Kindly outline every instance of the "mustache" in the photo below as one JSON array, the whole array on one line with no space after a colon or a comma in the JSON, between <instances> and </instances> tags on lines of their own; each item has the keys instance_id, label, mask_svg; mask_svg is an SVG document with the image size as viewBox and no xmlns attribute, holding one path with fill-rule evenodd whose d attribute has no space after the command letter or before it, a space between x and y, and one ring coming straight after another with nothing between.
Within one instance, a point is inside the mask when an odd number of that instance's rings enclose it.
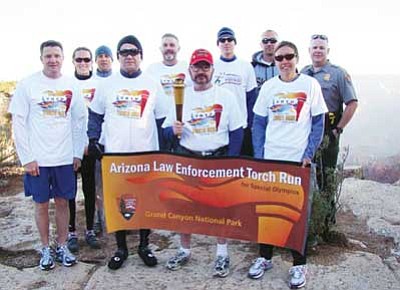
<instances>
[{"instance_id":1,"label":"mustache","mask_svg":"<svg viewBox=\"0 0 400 290\"><path fill-rule=\"evenodd\" d=\"M163 53L166 54L173 54L176 53L172 50L168 49Z\"/></svg>"},{"instance_id":2,"label":"mustache","mask_svg":"<svg viewBox=\"0 0 400 290\"><path fill-rule=\"evenodd\" d=\"M195 78L197 78L195 79L202 77L207 78L207 75L205 74L199 74L198 75L197 74Z\"/></svg>"}]
</instances>

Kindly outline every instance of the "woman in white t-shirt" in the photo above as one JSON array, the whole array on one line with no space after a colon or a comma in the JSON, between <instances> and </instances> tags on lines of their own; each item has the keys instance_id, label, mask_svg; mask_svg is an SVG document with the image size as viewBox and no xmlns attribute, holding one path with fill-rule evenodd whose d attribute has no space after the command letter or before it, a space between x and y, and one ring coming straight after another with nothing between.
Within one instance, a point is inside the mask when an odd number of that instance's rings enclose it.
<instances>
[{"instance_id":1,"label":"woman in white t-shirt","mask_svg":"<svg viewBox=\"0 0 400 290\"><path fill-rule=\"evenodd\" d=\"M322 140L324 124L324 116L327 110L319 83L314 79L306 75L298 73L296 67L299 58L297 48L292 42L283 41L275 48L275 60L279 71L279 75L269 80L263 84L254 108L253 138L254 154L255 158L296 162L304 167L310 164L312 159ZM295 289L304 287L306 281L305 277L306 271L306 253L302 254L292 250L293 264L289 272L290 276L289 286ZM260 257L255 260L249 270L249 277L256 279L262 277L265 271L272 268L273 245L260 244Z\"/></svg>"}]
</instances>

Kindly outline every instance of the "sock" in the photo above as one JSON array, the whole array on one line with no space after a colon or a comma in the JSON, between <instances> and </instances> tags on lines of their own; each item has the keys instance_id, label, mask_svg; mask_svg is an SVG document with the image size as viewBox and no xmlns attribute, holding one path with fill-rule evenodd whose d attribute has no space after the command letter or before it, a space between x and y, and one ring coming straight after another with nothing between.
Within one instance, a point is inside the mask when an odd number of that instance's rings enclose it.
<instances>
[{"instance_id":1,"label":"sock","mask_svg":"<svg viewBox=\"0 0 400 290\"><path fill-rule=\"evenodd\" d=\"M179 252L184 252L186 255L190 255L191 251L192 250L184 248L181 246L179 250Z\"/></svg>"},{"instance_id":2,"label":"sock","mask_svg":"<svg viewBox=\"0 0 400 290\"><path fill-rule=\"evenodd\" d=\"M228 249L227 244L217 244L217 251L216 255L219 256L227 257L228 255Z\"/></svg>"}]
</instances>

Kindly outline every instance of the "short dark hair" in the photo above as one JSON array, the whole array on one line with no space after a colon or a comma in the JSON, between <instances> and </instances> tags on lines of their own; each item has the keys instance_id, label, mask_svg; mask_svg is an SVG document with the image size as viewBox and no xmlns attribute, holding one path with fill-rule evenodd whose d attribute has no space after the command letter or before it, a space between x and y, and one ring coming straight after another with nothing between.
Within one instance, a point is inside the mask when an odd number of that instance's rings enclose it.
<instances>
[{"instance_id":1,"label":"short dark hair","mask_svg":"<svg viewBox=\"0 0 400 290\"><path fill-rule=\"evenodd\" d=\"M285 47L289 47L293 49L295 54L297 57L298 59L299 57L298 50L295 44L289 41L281 41L281 43L280 41L275 49L275 54L280 48Z\"/></svg>"},{"instance_id":2,"label":"short dark hair","mask_svg":"<svg viewBox=\"0 0 400 290\"><path fill-rule=\"evenodd\" d=\"M53 40L49 40L44 42L40 45L40 53L42 56L44 48L47 47L59 47L63 53L63 47L61 43L57 41Z\"/></svg>"},{"instance_id":3,"label":"short dark hair","mask_svg":"<svg viewBox=\"0 0 400 290\"><path fill-rule=\"evenodd\" d=\"M160 38L163 39L168 37L173 38L177 40L179 43L179 40L177 36L171 33L166 33Z\"/></svg>"},{"instance_id":4,"label":"short dark hair","mask_svg":"<svg viewBox=\"0 0 400 290\"><path fill-rule=\"evenodd\" d=\"M92 59L92 53L90 49L86 47L80 47L76 48L73 52L72 58L74 61L75 57L75 53L78 51L85 51L89 52L90 56L90 59Z\"/></svg>"}]
</instances>

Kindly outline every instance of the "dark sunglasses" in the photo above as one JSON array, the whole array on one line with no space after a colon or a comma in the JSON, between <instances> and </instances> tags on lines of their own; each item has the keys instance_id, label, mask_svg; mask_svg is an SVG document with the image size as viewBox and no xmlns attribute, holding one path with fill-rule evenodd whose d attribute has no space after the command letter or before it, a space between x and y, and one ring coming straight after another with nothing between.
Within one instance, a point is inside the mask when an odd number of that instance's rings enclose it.
<instances>
[{"instance_id":1,"label":"dark sunglasses","mask_svg":"<svg viewBox=\"0 0 400 290\"><path fill-rule=\"evenodd\" d=\"M311 39L313 40L318 39L320 39L328 41L328 37L325 35L319 34L316 34L312 35Z\"/></svg>"},{"instance_id":2,"label":"dark sunglasses","mask_svg":"<svg viewBox=\"0 0 400 290\"><path fill-rule=\"evenodd\" d=\"M124 49L119 51L119 55L124 56L122 57L126 57L130 55L131 56L135 56L141 53L141 50L139 49Z\"/></svg>"},{"instance_id":3,"label":"dark sunglasses","mask_svg":"<svg viewBox=\"0 0 400 290\"><path fill-rule=\"evenodd\" d=\"M91 58L75 58L75 62L79 63L83 62L87 63L91 62Z\"/></svg>"},{"instance_id":4,"label":"dark sunglasses","mask_svg":"<svg viewBox=\"0 0 400 290\"><path fill-rule=\"evenodd\" d=\"M197 72L201 70L207 72L211 69L212 65L207 63L196 63L198 64L191 65L190 68L195 72Z\"/></svg>"},{"instance_id":5,"label":"dark sunglasses","mask_svg":"<svg viewBox=\"0 0 400 290\"><path fill-rule=\"evenodd\" d=\"M263 44L267 44L269 43L274 44L278 42L277 39L273 38L263 38L262 41Z\"/></svg>"},{"instance_id":6,"label":"dark sunglasses","mask_svg":"<svg viewBox=\"0 0 400 290\"><path fill-rule=\"evenodd\" d=\"M218 41L222 43L229 42L231 42L235 40L235 38L220 38Z\"/></svg>"},{"instance_id":7,"label":"dark sunglasses","mask_svg":"<svg viewBox=\"0 0 400 290\"><path fill-rule=\"evenodd\" d=\"M275 56L275 60L279 62L283 61L283 59L285 59L289 61L293 59L293 58L297 56L296 54L287 54L285 55L277 55Z\"/></svg>"}]
</instances>

